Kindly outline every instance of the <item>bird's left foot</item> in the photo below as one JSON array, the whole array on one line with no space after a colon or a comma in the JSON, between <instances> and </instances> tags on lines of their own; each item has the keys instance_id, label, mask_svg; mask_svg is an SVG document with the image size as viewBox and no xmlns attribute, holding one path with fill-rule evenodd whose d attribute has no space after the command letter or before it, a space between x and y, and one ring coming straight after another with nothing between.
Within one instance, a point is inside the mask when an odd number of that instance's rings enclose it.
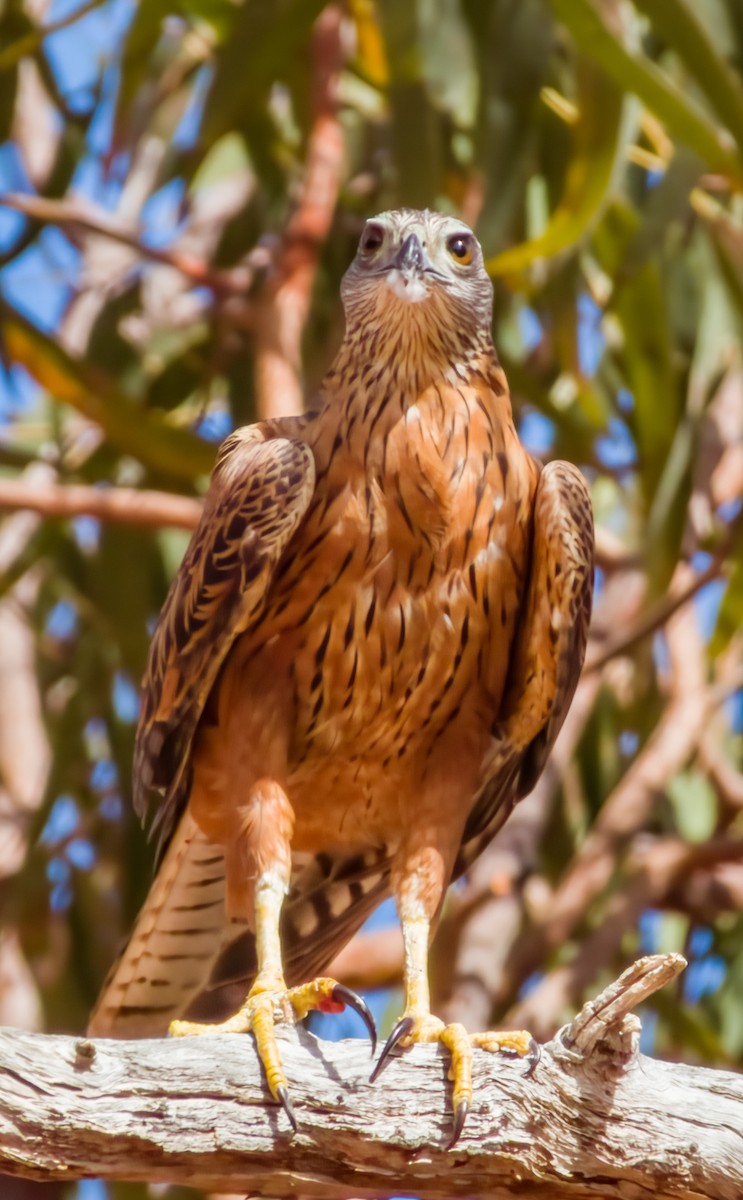
<instances>
[{"instance_id":1,"label":"bird's left foot","mask_svg":"<svg viewBox=\"0 0 743 1200\"><path fill-rule=\"evenodd\" d=\"M451 1058L449 1077L453 1082L452 1104L454 1115L452 1136L447 1148L453 1147L461 1135L472 1101L472 1072L473 1046L494 1052L526 1058L528 1063L526 1075L532 1074L540 1057L540 1048L528 1031L492 1031L468 1034L463 1025L456 1023L446 1025L439 1019L429 1013L404 1015L390 1033L370 1078L374 1082L392 1051L398 1047L405 1048L417 1043L439 1042L448 1048Z\"/></svg>"}]
</instances>

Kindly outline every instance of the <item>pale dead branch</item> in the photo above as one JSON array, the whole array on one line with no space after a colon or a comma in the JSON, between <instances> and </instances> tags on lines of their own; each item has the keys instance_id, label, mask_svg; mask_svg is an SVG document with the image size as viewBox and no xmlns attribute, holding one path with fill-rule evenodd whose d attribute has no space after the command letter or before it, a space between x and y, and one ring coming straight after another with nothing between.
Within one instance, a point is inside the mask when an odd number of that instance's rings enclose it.
<instances>
[{"instance_id":1,"label":"pale dead branch","mask_svg":"<svg viewBox=\"0 0 743 1200\"><path fill-rule=\"evenodd\" d=\"M186 1040L121 1043L5 1032L0 1039L0 1168L10 1174L47 1181L97 1175L103 1178L173 1182L255 1196L376 1197L411 1194L427 1199L485 1195L496 1200L523 1194L550 1200L653 1196L691 1200L735 1200L743 1189L743 1079L736 1074L655 1061L638 1054L639 1020L630 1010L681 970L684 959L671 954L641 960L588 1006L544 1049L534 1075L527 1078L521 1062L476 1052L476 1099L460 1143L447 1151L451 1115L445 1057L436 1046L421 1046L388 1065L382 1084L368 1085L369 1050L365 1042L320 1043L301 1029L281 1028L279 1037L301 1128L293 1137L282 1110L268 1102L251 1039L235 1037L225 1055L223 1035Z\"/></svg>"}]
</instances>

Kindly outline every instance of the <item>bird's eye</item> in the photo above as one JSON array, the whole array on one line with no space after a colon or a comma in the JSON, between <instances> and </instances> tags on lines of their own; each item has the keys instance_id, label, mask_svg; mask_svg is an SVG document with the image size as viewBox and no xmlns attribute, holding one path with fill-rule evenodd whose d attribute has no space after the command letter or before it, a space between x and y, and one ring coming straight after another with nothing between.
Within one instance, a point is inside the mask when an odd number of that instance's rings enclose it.
<instances>
[{"instance_id":1,"label":"bird's eye","mask_svg":"<svg viewBox=\"0 0 743 1200\"><path fill-rule=\"evenodd\" d=\"M473 261L474 253L473 244L474 240L471 235L463 234L458 234L449 238L447 242L447 249L452 258L460 265L468 265Z\"/></svg>"},{"instance_id":2,"label":"bird's eye","mask_svg":"<svg viewBox=\"0 0 743 1200\"><path fill-rule=\"evenodd\" d=\"M382 225L371 223L366 226L361 238L359 249L364 254L371 254L375 252L382 246L384 239L384 230Z\"/></svg>"}]
</instances>

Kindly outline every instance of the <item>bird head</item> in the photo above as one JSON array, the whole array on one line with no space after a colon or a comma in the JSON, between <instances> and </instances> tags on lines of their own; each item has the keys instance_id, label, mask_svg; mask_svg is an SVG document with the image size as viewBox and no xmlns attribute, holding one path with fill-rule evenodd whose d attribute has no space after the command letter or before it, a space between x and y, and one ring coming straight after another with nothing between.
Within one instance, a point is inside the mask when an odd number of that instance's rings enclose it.
<instances>
[{"instance_id":1,"label":"bird head","mask_svg":"<svg viewBox=\"0 0 743 1200\"><path fill-rule=\"evenodd\" d=\"M461 220L438 212L403 209L381 213L366 222L354 260L344 276L341 291L349 331L368 336L372 332L412 334L423 349L440 349L449 360L490 342L493 288L484 266L482 251L474 234Z\"/></svg>"}]
</instances>

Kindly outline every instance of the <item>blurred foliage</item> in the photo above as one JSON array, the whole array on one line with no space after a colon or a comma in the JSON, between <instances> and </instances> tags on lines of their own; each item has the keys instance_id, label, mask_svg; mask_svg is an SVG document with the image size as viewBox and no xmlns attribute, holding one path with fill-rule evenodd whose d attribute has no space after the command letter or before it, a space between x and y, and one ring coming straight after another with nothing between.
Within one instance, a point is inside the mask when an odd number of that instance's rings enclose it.
<instances>
[{"instance_id":1,"label":"blurred foliage","mask_svg":"<svg viewBox=\"0 0 743 1200\"><path fill-rule=\"evenodd\" d=\"M331 359L343 329L338 287L366 215L404 204L457 211L478 230L496 289L494 336L511 381L523 438L541 455L578 461L592 482L597 521L615 547L598 580L642 574L641 613L661 611L680 569L720 568L697 600L705 679L720 697L707 722L721 770L711 773L695 745L661 790L642 835L705 842L742 836L742 819L720 778L741 782L740 637L743 614L743 364L743 20L736 0L349 0L343 11L337 85L326 90L344 151L330 195L329 232L316 244L310 312L302 335L302 379L308 397ZM322 0L184 0L177 9L158 0L63 4L0 0L0 183L11 207L0 208L0 310L4 380L0 395L0 478L19 478L42 461L57 482L203 492L216 441L235 425L282 406L282 397L266 395L257 370L257 344L291 220L304 203L323 109L318 92L328 46L317 37ZM17 928L41 993L49 1029L80 1029L107 968L149 885L151 853L129 810L130 775L136 696L151 628L186 541L182 532L108 524L83 517L37 522L4 566L0 596L12 603L20 580L34 580L25 608L36 639L36 671L52 763L43 797L27 825L28 853L0 889L5 926ZM648 743L670 697L662 620L622 648L637 616L596 632L597 645L619 639L543 841L539 871L556 888L611 790ZM741 918L731 900L694 907L679 888L656 899L641 928L628 928L616 966L641 949L687 949L695 965L677 994L657 998L656 1045L676 1055L733 1064L743 1057ZM566 961L609 902L603 895L554 960ZM611 891L620 890L629 855L619 859ZM46 202L19 214L18 195Z\"/></svg>"}]
</instances>

